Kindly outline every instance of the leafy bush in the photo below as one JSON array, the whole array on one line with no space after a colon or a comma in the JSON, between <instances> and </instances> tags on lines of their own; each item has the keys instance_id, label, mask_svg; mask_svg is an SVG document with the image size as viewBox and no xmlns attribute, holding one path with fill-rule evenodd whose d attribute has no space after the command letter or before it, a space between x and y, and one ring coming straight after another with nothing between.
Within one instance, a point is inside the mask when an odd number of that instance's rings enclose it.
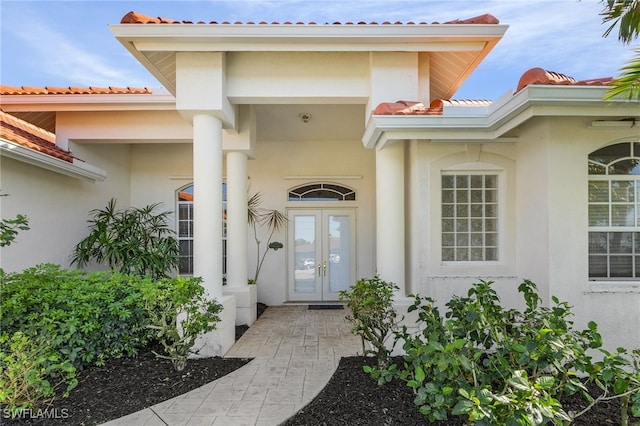
<instances>
[{"instance_id":1,"label":"leafy bush","mask_svg":"<svg viewBox=\"0 0 640 426\"><path fill-rule=\"evenodd\" d=\"M624 349L612 354L602 349L602 340L595 323L591 322L586 330L575 332L569 319L572 314L569 305L554 298L552 307L541 307L535 284L527 280L518 287L527 308L523 311L502 308L490 281L473 284L466 297L454 296L446 305L449 311L442 317L432 299L413 296L415 300L409 311L417 311L420 333L411 336L405 327L396 333L396 340L403 339L406 353L404 367L399 371L393 368L368 371L380 384L399 376L414 390L416 406L431 421L444 420L450 415L464 416L475 425L538 425L567 422L587 412L589 408L579 413L566 413L558 399L563 394L580 393L593 404L615 398L622 398L625 415L627 404L631 403L633 416L640 414L640 374L637 351L633 351L633 361L629 360ZM587 392L580 376L593 380L604 392L594 399ZM602 361L593 362L589 350L600 350L604 356ZM386 321L392 324L395 320L394 312Z\"/></svg>"},{"instance_id":2,"label":"leafy bush","mask_svg":"<svg viewBox=\"0 0 640 426\"><path fill-rule=\"evenodd\" d=\"M69 361L61 359L60 355L53 350L46 341L40 339L37 343L19 331L10 336L5 332L0 337L0 403L6 406L13 417L22 410L34 407L53 398L57 388L64 387L64 397L76 386L75 369Z\"/></svg>"},{"instance_id":3,"label":"leafy bush","mask_svg":"<svg viewBox=\"0 0 640 426\"><path fill-rule=\"evenodd\" d=\"M391 346L387 348L387 340L392 337L397 325L397 314L392 304L394 291L399 289L395 284L384 281L377 277L369 279L361 279L348 290L344 290L339 293L340 300L345 301L352 314L346 317L353 325L352 332L362 338L364 354L372 354L377 357L378 367L384 369L389 365L389 358L395 344L395 340ZM366 349L365 342L369 342L374 349ZM382 382L387 381L382 377Z\"/></svg>"},{"instance_id":4,"label":"leafy bush","mask_svg":"<svg viewBox=\"0 0 640 426\"><path fill-rule=\"evenodd\" d=\"M141 276L150 276L156 279L160 279L179 265L179 244L173 236L174 232L168 225L167 221L171 211L155 213L160 203L152 204L142 208L131 208L123 210L116 210L116 199L111 199L105 209L95 209L91 211L90 232L88 236L77 244L71 259L71 265L76 264L83 269L91 260L104 265L122 273L133 274Z\"/></svg>"},{"instance_id":5,"label":"leafy bush","mask_svg":"<svg viewBox=\"0 0 640 426\"><path fill-rule=\"evenodd\" d=\"M22 214L18 214L15 218L11 219L4 219L0 220L0 247L8 246L15 242L16 237L19 231L29 230L28 221L28 217ZM8 196L10 194L1 194L0 192L0 197Z\"/></svg>"},{"instance_id":6,"label":"leafy bush","mask_svg":"<svg viewBox=\"0 0 640 426\"><path fill-rule=\"evenodd\" d=\"M155 337L162 345L167 355L157 354L156 356L170 360L177 371L183 370L186 364L187 356L191 353L198 353L194 346L197 337L204 333L214 330L220 319L218 315L222 310L222 306L214 300L207 298L204 289L200 284L201 278L180 278L173 280L166 279L156 283L157 287L153 289L147 288L145 292L145 304L152 323L148 327L155 331Z\"/></svg>"},{"instance_id":7,"label":"leafy bush","mask_svg":"<svg viewBox=\"0 0 640 426\"><path fill-rule=\"evenodd\" d=\"M52 348L79 368L92 364L101 364L107 358L136 355L138 348L147 344L152 335L148 328L149 316L145 309L140 287L153 287L153 281L149 278L103 272L88 273L83 271L62 269L57 265L45 264L18 273L4 274L0 289L1 310L0 315L0 329L10 335L19 331L30 337L46 340Z\"/></svg>"}]
</instances>

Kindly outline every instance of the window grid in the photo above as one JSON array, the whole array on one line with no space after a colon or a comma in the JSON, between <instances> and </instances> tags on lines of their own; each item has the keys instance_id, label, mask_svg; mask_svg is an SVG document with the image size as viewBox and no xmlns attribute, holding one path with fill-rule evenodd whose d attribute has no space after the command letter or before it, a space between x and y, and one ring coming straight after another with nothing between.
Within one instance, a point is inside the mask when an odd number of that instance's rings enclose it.
<instances>
[{"instance_id":1,"label":"window grid","mask_svg":"<svg viewBox=\"0 0 640 426\"><path fill-rule=\"evenodd\" d=\"M498 176L494 174L444 174L442 180L442 261L498 261L498 191L497 184Z\"/></svg>"},{"instance_id":2,"label":"window grid","mask_svg":"<svg viewBox=\"0 0 640 426\"><path fill-rule=\"evenodd\" d=\"M190 185L178 191L177 213L177 220L178 230L177 234L180 251L180 259L178 272L183 275L193 275L193 231L194 227L193 212L193 185ZM223 277L226 277L227 267L227 210L226 183L223 183L223 210L222 215L223 219L222 240L222 251L223 257L222 261L223 273Z\"/></svg>"},{"instance_id":3,"label":"window grid","mask_svg":"<svg viewBox=\"0 0 640 426\"><path fill-rule=\"evenodd\" d=\"M589 254L589 278L615 280L640 278L640 231L640 192L640 143L625 142L604 147L591 153L588 159L589 180L588 185Z\"/></svg>"},{"instance_id":4,"label":"window grid","mask_svg":"<svg viewBox=\"0 0 640 426\"><path fill-rule=\"evenodd\" d=\"M589 232L589 276L592 278L608 278L612 279L629 278L636 278L640 277L640 233L636 232Z\"/></svg>"},{"instance_id":5,"label":"window grid","mask_svg":"<svg viewBox=\"0 0 640 426\"><path fill-rule=\"evenodd\" d=\"M344 186L328 183L314 183L299 186L290 190L288 195L289 201L356 201L356 194L354 190Z\"/></svg>"}]
</instances>

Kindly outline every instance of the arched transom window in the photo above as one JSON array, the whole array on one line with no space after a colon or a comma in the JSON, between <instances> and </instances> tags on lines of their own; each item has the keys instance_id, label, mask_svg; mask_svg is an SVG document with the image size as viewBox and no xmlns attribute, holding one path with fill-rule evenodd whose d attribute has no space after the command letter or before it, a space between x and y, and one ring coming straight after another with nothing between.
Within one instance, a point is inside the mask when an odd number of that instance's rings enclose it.
<instances>
[{"instance_id":1,"label":"arched transom window","mask_svg":"<svg viewBox=\"0 0 640 426\"><path fill-rule=\"evenodd\" d=\"M299 186L290 190L288 197L289 201L356 201L356 193L353 189L343 186L331 183L313 183Z\"/></svg>"},{"instance_id":2,"label":"arched transom window","mask_svg":"<svg viewBox=\"0 0 640 426\"><path fill-rule=\"evenodd\" d=\"M589 214L589 277L594 280L639 279L640 272L640 142L626 142L607 146L591 153L588 158L589 181L588 192Z\"/></svg>"}]
</instances>

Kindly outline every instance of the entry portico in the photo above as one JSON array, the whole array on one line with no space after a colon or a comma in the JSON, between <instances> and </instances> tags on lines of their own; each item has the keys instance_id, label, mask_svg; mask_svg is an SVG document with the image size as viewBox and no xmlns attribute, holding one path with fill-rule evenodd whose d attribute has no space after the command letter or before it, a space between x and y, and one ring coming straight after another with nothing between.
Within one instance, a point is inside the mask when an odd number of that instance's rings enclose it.
<instances>
[{"instance_id":1,"label":"entry portico","mask_svg":"<svg viewBox=\"0 0 640 426\"><path fill-rule=\"evenodd\" d=\"M247 285L247 237L246 216L247 188L247 160L255 157L256 113L269 111L272 120L283 120L281 113L289 106L313 107L315 118L340 106L361 112L363 118L354 123L340 122L330 123L343 135L354 130L362 135L371 110L379 103L393 99L418 99L428 103L430 99L450 97L499 40L507 28L489 15L445 24L307 24L223 23L195 24L150 17L131 12L124 17L121 24L109 26L114 35L176 98L176 110L193 124L194 241L193 251L194 275L201 276L210 294L231 304L231 294L238 303L238 322L254 322L255 287ZM402 142L376 151L375 200L375 265L361 265L360 275L376 274L401 286L400 296L405 294L404 162L405 148ZM223 287L222 217L223 151L226 155L227 206L228 210L227 286ZM323 139L328 130L325 126L314 138Z\"/></svg>"}]
</instances>

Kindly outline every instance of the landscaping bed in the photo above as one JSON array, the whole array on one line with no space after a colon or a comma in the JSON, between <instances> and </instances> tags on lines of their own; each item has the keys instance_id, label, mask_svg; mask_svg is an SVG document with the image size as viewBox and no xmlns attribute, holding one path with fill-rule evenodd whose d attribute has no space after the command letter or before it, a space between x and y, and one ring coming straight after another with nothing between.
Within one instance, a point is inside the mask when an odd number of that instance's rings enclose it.
<instances>
[{"instance_id":1,"label":"landscaping bed","mask_svg":"<svg viewBox=\"0 0 640 426\"><path fill-rule=\"evenodd\" d=\"M68 398L57 398L47 407L24 412L24 419L7 419L4 411L1 423L5 425L97 425L135 412L180 395L204 385L233 371L249 362L249 358L222 358L218 357L188 360L184 370L179 372L174 369L170 361L157 358L150 350L162 351L160 347L149 347L139 353L136 358L109 359L104 366L92 366L77 373L78 386L72 390Z\"/></svg>"},{"instance_id":2,"label":"landscaping bed","mask_svg":"<svg viewBox=\"0 0 640 426\"><path fill-rule=\"evenodd\" d=\"M373 358L355 357L341 358L338 368L324 389L307 405L280 426L299 426L314 425L341 426L364 425L368 426L409 425L419 425L430 424L413 403L414 396L412 391L402 380L396 380L379 387L376 382L362 370L364 365L372 365L376 362ZM577 419L572 425L577 426L593 426L620 425L620 404L618 399L610 402L598 404L587 413ZM587 406L585 402L579 395L561 398L565 410L577 412ZM449 420L430 423L439 426L461 426L465 424L461 416L452 416ZM597 394L598 388L594 386L588 386L593 397ZM403 358L394 358L395 363L401 363Z\"/></svg>"},{"instance_id":3,"label":"landscaping bed","mask_svg":"<svg viewBox=\"0 0 640 426\"><path fill-rule=\"evenodd\" d=\"M79 386L71 392L69 398L57 398L49 408L47 412L67 417L56 419L51 418L2 420L2 425L96 425L137 411L187 392L225 375L245 364L249 359L215 358L190 360L183 372L176 372L169 361L159 360L146 350L135 359L110 360L104 367L91 367L79 373ZM401 381L397 380L380 387L361 368L366 364L371 365L374 359L359 357L341 358L338 369L327 385L314 400L283 424L283 426L312 425L411 425L428 424L425 417L420 414L413 402L413 392ZM620 425L618 401L597 405L573 424L579 426L593 426ZM563 400L566 410L580 410L586 403L579 397L569 397ZM441 426L464 425L461 418L455 417L449 420L433 423Z\"/></svg>"}]
</instances>

